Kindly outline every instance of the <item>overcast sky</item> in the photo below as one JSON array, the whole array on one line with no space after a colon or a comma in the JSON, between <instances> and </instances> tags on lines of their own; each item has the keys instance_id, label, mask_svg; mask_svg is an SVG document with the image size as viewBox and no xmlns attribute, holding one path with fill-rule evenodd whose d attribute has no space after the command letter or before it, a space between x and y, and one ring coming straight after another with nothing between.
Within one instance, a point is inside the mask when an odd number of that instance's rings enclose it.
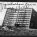
<instances>
[{"instance_id":1,"label":"overcast sky","mask_svg":"<svg viewBox=\"0 0 37 37\"><path fill-rule=\"evenodd\" d=\"M8 7L13 7L13 8L16 8L16 7L19 8L19 5L13 5L13 4L23 4L23 5L20 5L20 8L22 7L22 8L24 7L25 8L27 6L25 5L26 3L29 4L29 5L27 5L29 8L34 8L37 11L37 2L0 2L0 3L2 3L2 4L7 4L6 6L8 8ZM1 4L0 4L0 9L2 7ZM8 4L12 4L12 5L8 5ZM3 6L4 7L4 5ZM31 5L30 5L31 4Z\"/></svg>"}]
</instances>

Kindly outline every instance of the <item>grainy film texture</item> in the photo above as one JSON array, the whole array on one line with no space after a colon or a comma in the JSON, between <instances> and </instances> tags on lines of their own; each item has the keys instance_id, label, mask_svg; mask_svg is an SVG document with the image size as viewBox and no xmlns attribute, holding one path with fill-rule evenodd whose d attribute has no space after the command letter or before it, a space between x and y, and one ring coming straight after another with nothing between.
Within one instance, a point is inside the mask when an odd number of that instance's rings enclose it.
<instances>
[{"instance_id":1,"label":"grainy film texture","mask_svg":"<svg viewBox=\"0 0 37 37\"><path fill-rule=\"evenodd\" d=\"M3 34L2 35L16 35L16 36L21 35L22 36L22 35L35 35L36 34L37 35L36 33L37 33L37 32L34 31L37 31L37 3L34 2L0 2L0 29L2 31L3 30ZM8 34L8 32L10 33ZM4 33L6 33L6 34L4 34ZM6 31L6 32L5 32ZM34 33L35 32L35 33Z\"/></svg>"}]
</instances>

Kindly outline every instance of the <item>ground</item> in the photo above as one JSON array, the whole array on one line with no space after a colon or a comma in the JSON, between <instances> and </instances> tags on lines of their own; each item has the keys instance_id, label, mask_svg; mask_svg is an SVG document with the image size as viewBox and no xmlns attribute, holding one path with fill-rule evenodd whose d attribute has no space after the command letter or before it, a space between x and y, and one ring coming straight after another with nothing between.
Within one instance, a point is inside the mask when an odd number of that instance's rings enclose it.
<instances>
[{"instance_id":1,"label":"ground","mask_svg":"<svg viewBox=\"0 0 37 37\"><path fill-rule=\"evenodd\" d=\"M26 27L22 27L20 28L16 28L12 29L15 31L10 31L0 30L0 35L1 35L4 36L2 35L7 36L37 36L37 30L29 30L24 28Z\"/></svg>"}]
</instances>

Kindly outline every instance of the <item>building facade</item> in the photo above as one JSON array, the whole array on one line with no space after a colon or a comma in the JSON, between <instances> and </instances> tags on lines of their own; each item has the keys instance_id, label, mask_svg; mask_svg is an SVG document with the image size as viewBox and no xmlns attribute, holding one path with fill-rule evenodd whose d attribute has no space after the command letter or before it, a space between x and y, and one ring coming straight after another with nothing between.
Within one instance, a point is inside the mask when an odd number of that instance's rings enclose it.
<instances>
[{"instance_id":1,"label":"building facade","mask_svg":"<svg viewBox=\"0 0 37 37\"><path fill-rule=\"evenodd\" d=\"M15 26L26 27L28 29L29 29L30 21L32 12L32 8L26 8L22 10L18 9L10 8L8 8L6 12L6 14L4 18L3 24L1 25L6 26Z\"/></svg>"}]
</instances>

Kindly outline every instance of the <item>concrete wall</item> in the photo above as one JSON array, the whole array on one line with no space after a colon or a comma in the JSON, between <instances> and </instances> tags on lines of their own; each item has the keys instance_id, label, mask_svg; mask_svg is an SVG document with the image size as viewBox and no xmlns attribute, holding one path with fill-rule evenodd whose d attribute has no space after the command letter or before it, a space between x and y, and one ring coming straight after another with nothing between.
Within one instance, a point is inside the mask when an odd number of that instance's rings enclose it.
<instances>
[{"instance_id":1,"label":"concrete wall","mask_svg":"<svg viewBox=\"0 0 37 37\"><path fill-rule=\"evenodd\" d=\"M3 9L1 13L0 11L0 25L1 27L4 19L4 17L6 13L6 9Z\"/></svg>"}]
</instances>

